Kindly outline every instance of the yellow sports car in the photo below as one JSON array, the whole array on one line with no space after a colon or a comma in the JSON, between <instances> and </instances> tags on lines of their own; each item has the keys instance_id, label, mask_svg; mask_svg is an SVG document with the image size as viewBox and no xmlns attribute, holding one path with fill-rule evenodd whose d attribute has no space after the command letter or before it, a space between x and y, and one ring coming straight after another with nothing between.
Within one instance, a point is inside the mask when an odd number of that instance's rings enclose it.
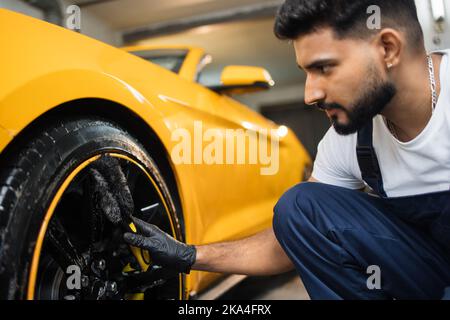
<instances>
[{"instance_id":1,"label":"yellow sports car","mask_svg":"<svg viewBox=\"0 0 450 320\"><path fill-rule=\"evenodd\" d=\"M183 299L198 295L225 279L221 275L197 272L187 275L163 276L165 270L153 265L148 253L126 245L122 240L124 229L134 230L134 225L125 219L118 226L101 214L114 200L120 205L131 199L133 206L131 214L155 224L181 241L197 244L231 240L252 235L270 226L273 206L284 191L303 180L304 170L312 163L307 152L289 129L275 124L231 98L228 94L264 90L274 83L264 68L231 66L224 69L220 85L208 88L197 82L208 57L202 49L179 46L159 48L151 47L133 47L118 49L82 35L30 17L0 9L0 217L0 299ZM102 172L101 180L94 175Z\"/></svg>"}]
</instances>

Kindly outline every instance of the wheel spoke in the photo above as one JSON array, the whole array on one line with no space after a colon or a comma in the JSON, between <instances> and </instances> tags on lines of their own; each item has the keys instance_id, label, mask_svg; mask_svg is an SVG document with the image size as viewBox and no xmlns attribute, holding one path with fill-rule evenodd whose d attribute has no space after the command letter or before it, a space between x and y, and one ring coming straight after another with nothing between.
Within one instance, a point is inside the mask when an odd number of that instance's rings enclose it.
<instances>
[{"instance_id":1,"label":"wheel spoke","mask_svg":"<svg viewBox=\"0 0 450 320\"><path fill-rule=\"evenodd\" d=\"M142 216L142 218L141 219L147 222L150 222L155 216L159 209L160 205L160 203L156 203L151 205L140 209Z\"/></svg>"},{"instance_id":2,"label":"wheel spoke","mask_svg":"<svg viewBox=\"0 0 450 320\"><path fill-rule=\"evenodd\" d=\"M131 165L127 165L124 173L131 193L132 194L134 193L138 177L138 173L133 168Z\"/></svg>"},{"instance_id":3,"label":"wheel spoke","mask_svg":"<svg viewBox=\"0 0 450 320\"><path fill-rule=\"evenodd\" d=\"M126 281L125 279L124 288L126 292L143 292L146 290L151 289L162 286L166 283L166 281L173 278L178 277L178 273L172 270L166 268L162 268L154 265L150 269L145 272L141 273L128 275Z\"/></svg>"},{"instance_id":4,"label":"wheel spoke","mask_svg":"<svg viewBox=\"0 0 450 320\"><path fill-rule=\"evenodd\" d=\"M77 249L71 241L67 231L62 224L60 220L55 216L50 223L47 236L49 241L50 247L54 254L52 256L57 262L63 270L66 270L68 266L73 265L78 265L81 269L85 268L85 262L82 256L79 254Z\"/></svg>"}]
</instances>

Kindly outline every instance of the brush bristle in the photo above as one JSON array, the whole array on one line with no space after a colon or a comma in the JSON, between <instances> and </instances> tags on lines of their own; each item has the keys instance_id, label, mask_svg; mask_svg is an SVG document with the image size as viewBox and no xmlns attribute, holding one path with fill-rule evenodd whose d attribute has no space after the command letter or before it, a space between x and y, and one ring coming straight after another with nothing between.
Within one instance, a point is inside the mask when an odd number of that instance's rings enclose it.
<instances>
[{"instance_id":1,"label":"brush bristle","mask_svg":"<svg viewBox=\"0 0 450 320\"><path fill-rule=\"evenodd\" d=\"M107 155L103 156L97 161L93 164L98 171L105 179L108 185L113 197L117 200L121 213L121 218L127 222L131 222L131 218L134 212L134 202L125 176L117 159Z\"/></svg>"},{"instance_id":2,"label":"brush bristle","mask_svg":"<svg viewBox=\"0 0 450 320\"><path fill-rule=\"evenodd\" d=\"M95 181L94 188L92 195L93 203L95 209L99 211L112 223L116 225L121 223L122 220L121 211L116 199L110 191L107 183L102 175L95 169L91 169L90 172L92 176Z\"/></svg>"}]
</instances>

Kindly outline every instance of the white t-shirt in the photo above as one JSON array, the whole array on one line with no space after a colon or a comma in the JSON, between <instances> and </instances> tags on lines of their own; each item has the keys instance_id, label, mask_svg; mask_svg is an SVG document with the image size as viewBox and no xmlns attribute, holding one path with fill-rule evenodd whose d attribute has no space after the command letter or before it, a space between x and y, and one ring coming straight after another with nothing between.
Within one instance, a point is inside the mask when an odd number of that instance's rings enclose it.
<instances>
[{"instance_id":1,"label":"white t-shirt","mask_svg":"<svg viewBox=\"0 0 450 320\"><path fill-rule=\"evenodd\" d=\"M443 54L440 70L441 91L435 112L424 130L414 140L404 143L397 140L389 131L381 115L376 116L373 121L373 144L379 163L383 179L384 188L388 197L398 197L445 191L450 190L450 50L438 52ZM356 154L357 134L346 136L339 136L332 126L321 142L320 142L312 176L320 182L351 189L360 189L365 187L358 163Z\"/></svg>"}]
</instances>

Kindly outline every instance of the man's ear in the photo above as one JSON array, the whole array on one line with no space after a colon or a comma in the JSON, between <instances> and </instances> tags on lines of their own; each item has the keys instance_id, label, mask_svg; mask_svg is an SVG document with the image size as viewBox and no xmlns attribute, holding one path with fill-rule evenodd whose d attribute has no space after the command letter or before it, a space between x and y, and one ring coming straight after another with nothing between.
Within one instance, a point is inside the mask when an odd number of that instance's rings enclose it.
<instances>
[{"instance_id":1,"label":"man's ear","mask_svg":"<svg viewBox=\"0 0 450 320\"><path fill-rule=\"evenodd\" d=\"M385 64L388 69L396 67L399 63L401 54L403 52L406 40L403 34L394 29L389 28L385 28L380 31L377 37L377 45L382 58Z\"/></svg>"}]
</instances>

